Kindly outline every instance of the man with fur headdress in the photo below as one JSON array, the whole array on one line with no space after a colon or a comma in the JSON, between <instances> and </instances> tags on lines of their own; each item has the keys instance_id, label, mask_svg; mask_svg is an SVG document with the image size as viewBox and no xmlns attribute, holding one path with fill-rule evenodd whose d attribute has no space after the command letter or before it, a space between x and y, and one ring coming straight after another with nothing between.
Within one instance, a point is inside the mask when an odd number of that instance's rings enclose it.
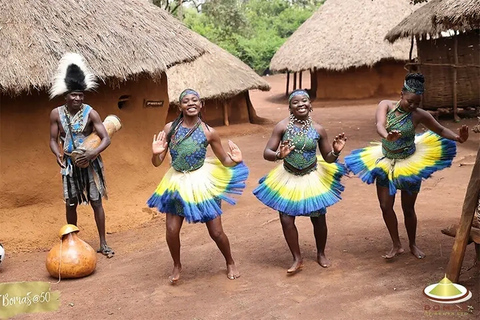
<instances>
[{"instance_id":1,"label":"man with fur headdress","mask_svg":"<svg viewBox=\"0 0 480 320\"><path fill-rule=\"evenodd\" d=\"M50 147L56 158L57 162L61 168L64 198L66 205L66 215L67 223L77 225L77 205L90 203L93 209L100 239L100 247L97 251L109 257L113 256L114 252L107 244L105 234L105 215L102 203L102 197L107 198L106 188L101 157L100 153L110 145L110 139L98 113L90 106L83 103L85 91L91 90L97 86L94 75L89 71L82 56L74 53L67 53L62 57L50 91L50 99L63 94L67 103L52 110L50 117ZM94 132L102 139L98 147L92 150L87 150L73 161L71 153L80 146L87 136ZM63 153L59 145L59 138L63 151Z\"/></svg>"}]
</instances>

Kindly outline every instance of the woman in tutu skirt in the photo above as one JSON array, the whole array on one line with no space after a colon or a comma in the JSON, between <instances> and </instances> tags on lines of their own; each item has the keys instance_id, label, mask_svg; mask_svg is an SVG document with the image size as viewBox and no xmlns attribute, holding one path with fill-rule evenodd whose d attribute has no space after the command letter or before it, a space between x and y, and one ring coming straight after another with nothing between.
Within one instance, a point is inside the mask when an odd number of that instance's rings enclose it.
<instances>
[{"instance_id":1,"label":"woman in tutu skirt","mask_svg":"<svg viewBox=\"0 0 480 320\"><path fill-rule=\"evenodd\" d=\"M308 93L303 90L296 90L289 96L289 104L290 116L281 121L276 125L264 151L264 158L269 161L283 160L283 164L278 166L260 180L259 185L253 192L258 199L266 205L278 211L285 239L293 256L294 263L286 272L293 273L301 269L303 265L298 239L298 233L295 223L295 216L309 216L313 225L317 251L317 262L323 267L328 267L330 263L324 252L327 238L326 209L340 200L340 194L343 189L339 179L345 174L345 168L336 161L346 142L346 138L343 133L335 137L332 147L329 143L325 129L319 124L313 121L310 116L312 109ZM316 156L317 144L322 156Z\"/></svg>"},{"instance_id":2,"label":"woman in tutu skirt","mask_svg":"<svg viewBox=\"0 0 480 320\"><path fill-rule=\"evenodd\" d=\"M201 120L200 114L203 104L198 93L190 89L183 91L179 98L181 114L177 119L167 124L159 134L154 136L152 147L152 164L157 167L163 162L169 149L171 157L171 167L167 172L148 202L149 207L155 207L161 212L166 214L166 239L174 264L170 282L175 283L179 279L182 266L180 260L180 240L179 235L182 224L185 218L190 224L200 222L205 223L211 237L216 243L226 261L228 279L237 279L240 275L231 254L229 241L223 230L221 220L221 199L234 205L234 201L227 194L241 194L245 186L245 181L248 176L248 169L242 161L242 154L240 150L233 142L229 141L229 152L225 152L222 146L220 138L216 131ZM217 159L206 158L206 148L210 145Z\"/></svg>"},{"instance_id":3,"label":"woman in tutu skirt","mask_svg":"<svg viewBox=\"0 0 480 320\"><path fill-rule=\"evenodd\" d=\"M418 108L424 91L424 78L422 74L412 73L406 76L401 94L401 99L397 102L386 100L380 102L376 112L376 122L377 132L382 138L382 142L362 149L355 150L349 155L345 157L345 162L348 168L365 182L370 184L376 181L377 193L384 220L393 243L392 249L382 257L390 259L404 252L399 238L397 217L393 209L396 191L401 189L401 202L411 253L420 259L426 256L416 245L416 237L417 219L415 211L415 204L422 180L428 178L436 171L450 166L456 152L456 146L455 141L462 143L468 139L468 126L462 126L457 134L441 125L426 111ZM420 123L430 130L418 135L415 134L415 129Z\"/></svg>"}]
</instances>

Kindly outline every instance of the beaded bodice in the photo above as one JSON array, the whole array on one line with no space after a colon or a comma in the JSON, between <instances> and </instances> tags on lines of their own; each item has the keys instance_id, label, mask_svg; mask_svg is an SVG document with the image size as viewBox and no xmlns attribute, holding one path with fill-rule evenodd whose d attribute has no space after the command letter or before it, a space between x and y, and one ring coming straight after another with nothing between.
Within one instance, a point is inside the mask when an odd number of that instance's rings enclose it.
<instances>
[{"instance_id":1,"label":"beaded bodice","mask_svg":"<svg viewBox=\"0 0 480 320\"><path fill-rule=\"evenodd\" d=\"M89 113L92 109L90 105L83 104L78 112L73 116L71 116L67 109L65 105L57 108L58 110L61 124L65 133L65 137L61 137L63 144L63 148L66 153L71 153L74 149L82 144L86 137L84 133L85 128L88 122ZM70 133L70 128L71 127L71 132Z\"/></svg>"},{"instance_id":2,"label":"beaded bodice","mask_svg":"<svg viewBox=\"0 0 480 320\"><path fill-rule=\"evenodd\" d=\"M401 137L395 141L389 141L385 139L382 139L382 151L385 156L392 159L402 159L409 156L415 152L415 127L412 120L412 112L403 112L399 107L399 103L397 103L396 107L391 110L387 113L387 122L386 129L388 133L393 130L397 130L401 132ZM398 111L402 113L399 115L395 114Z\"/></svg>"},{"instance_id":3,"label":"beaded bodice","mask_svg":"<svg viewBox=\"0 0 480 320\"><path fill-rule=\"evenodd\" d=\"M177 171L184 172L192 171L202 167L205 159L208 142L201 124L187 137L186 136L191 130L180 125L178 129L174 134L169 144L170 154L172 158L171 166Z\"/></svg>"},{"instance_id":4,"label":"beaded bodice","mask_svg":"<svg viewBox=\"0 0 480 320\"><path fill-rule=\"evenodd\" d=\"M294 125L288 126L282 138L282 141L289 140L291 141L291 145L295 145L295 149L288 154L284 160L297 169L301 170L310 166L316 162L316 152L318 141L321 137L310 122L305 126L299 127Z\"/></svg>"}]
</instances>

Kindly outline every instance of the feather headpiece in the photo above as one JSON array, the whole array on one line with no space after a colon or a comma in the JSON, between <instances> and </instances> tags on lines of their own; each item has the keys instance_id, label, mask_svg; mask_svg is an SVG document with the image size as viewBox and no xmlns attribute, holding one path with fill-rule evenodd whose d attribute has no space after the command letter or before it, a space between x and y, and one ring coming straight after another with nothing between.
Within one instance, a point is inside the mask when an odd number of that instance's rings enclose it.
<instances>
[{"instance_id":1,"label":"feather headpiece","mask_svg":"<svg viewBox=\"0 0 480 320\"><path fill-rule=\"evenodd\" d=\"M97 87L98 85L95 80L95 76L89 70L83 57L76 53L66 53L61 59L52 83L52 86L49 91L51 99L55 97L69 92L78 91L88 91Z\"/></svg>"}]
</instances>

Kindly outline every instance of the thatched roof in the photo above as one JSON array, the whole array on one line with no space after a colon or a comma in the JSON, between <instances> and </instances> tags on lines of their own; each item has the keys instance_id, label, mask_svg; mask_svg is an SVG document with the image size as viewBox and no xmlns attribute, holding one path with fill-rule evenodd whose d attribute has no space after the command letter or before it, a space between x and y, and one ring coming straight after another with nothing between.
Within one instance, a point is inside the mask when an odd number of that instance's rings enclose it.
<instances>
[{"instance_id":1,"label":"thatched roof","mask_svg":"<svg viewBox=\"0 0 480 320\"><path fill-rule=\"evenodd\" d=\"M426 36L437 36L442 32L450 29L463 31L480 28L480 0L430 0L427 4L420 8L404 19L396 26L389 31L385 38L392 43L400 38L414 36L422 38Z\"/></svg>"},{"instance_id":2,"label":"thatched roof","mask_svg":"<svg viewBox=\"0 0 480 320\"><path fill-rule=\"evenodd\" d=\"M434 35L438 34L442 31L440 27L434 24L432 19L434 15L434 12L441 0L432 0L420 8L415 11L410 15L405 18L393 28L386 34L385 38L392 43L396 41L397 39L406 37L410 37L413 35L425 35L427 34Z\"/></svg>"},{"instance_id":3,"label":"thatched roof","mask_svg":"<svg viewBox=\"0 0 480 320\"><path fill-rule=\"evenodd\" d=\"M443 0L439 5L438 9L434 18L434 23L441 24L446 28L458 30L463 30L480 29L480 0Z\"/></svg>"},{"instance_id":4,"label":"thatched roof","mask_svg":"<svg viewBox=\"0 0 480 320\"><path fill-rule=\"evenodd\" d=\"M190 88L197 90L204 99L212 99L219 98L224 99L232 97L242 92L252 89L259 89L265 91L270 89L270 85L263 78L258 75L248 66L240 60L226 51L196 33L193 38L200 43L207 51L206 53L194 61L177 65L167 70L168 88L170 102L178 103L178 98L183 89Z\"/></svg>"},{"instance_id":5,"label":"thatched roof","mask_svg":"<svg viewBox=\"0 0 480 320\"><path fill-rule=\"evenodd\" d=\"M327 0L305 23L300 26L276 53L271 62L271 69L278 71L298 71L316 68L320 69L343 70L352 67L371 66L383 59L408 60L410 46L406 43L391 45L383 39L385 34L403 18L411 13L417 6L410 5L408 0Z\"/></svg>"},{"instance_id":6,"label":"thatched roof","mask_svg":"<svg viewBox=\"0 0 480 320\"><path fill-rule=\"evenodd\" d=\"M0 47L0 91L17 94L23 90L40 89L49 86L53 74L63 53L69 51L82 54L91 68L100 79L112 78L122 81L134 75L145 72L158 78L168 67L181 62L193 60L204 52L204 48L191 38L192 32L163 10L144 0L0 0L0 38L2 43Z\"/></svg>"}]
</instances>

